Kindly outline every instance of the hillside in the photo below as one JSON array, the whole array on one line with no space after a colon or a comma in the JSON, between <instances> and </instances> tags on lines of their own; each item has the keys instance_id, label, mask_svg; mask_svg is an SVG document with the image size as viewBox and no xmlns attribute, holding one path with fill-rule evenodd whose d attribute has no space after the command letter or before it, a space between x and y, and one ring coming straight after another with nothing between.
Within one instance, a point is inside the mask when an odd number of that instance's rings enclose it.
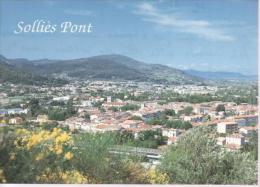
<instances>
[{"instance_id":1,"label":"hillside","mask_svg":"<svg viewBox=\"0 0 260 187\"><path fill-rule=\"evenodd\" d=\"M61 85L65 83L67 83L67 81L59 79L49 78L42 76L37 75L29 72L27 72L14 66L14 65L9 64L9 60L5 58L2 56L0 56L0 83L6 82L15 83L19 83L29 85L47 85L51 84L56 85Z\"/></svg>"},{"instance_id":2,"label":"hillside","mask_svg":"<svg viewBox=\"0 0 260 187\"><path fill-rule=\"evenodd\" d=\"M257 75L245 75L241 73L233 72L226 72L218 71L214 72L208 71L188 70L185 70L186 73L195 76L200 77L205 79L214 80L257 80Z\"/></svg>"},{"instance_id":3,"label":"hillside","mask_svg":"<svg viewBox=\"0 0 260 187\"><path fill-rule=\"evenodd\" d=\"M177 69L157 64L147 64L122 55L100 55L102 56L97 56L86 58L67 60L52 60L44 59L35 61L31 61L23 59L15 59L9 60L9 64L11 64L25 71L34 72L40 75L43 75L73 79L85 80L90 79L117 80L131 80L142 81L163 82L167 82L179 84L186 83L195 83L195 84L203 82L203 80L194 76L189 75L182 71Z\"/></svg>"}]
</instances>

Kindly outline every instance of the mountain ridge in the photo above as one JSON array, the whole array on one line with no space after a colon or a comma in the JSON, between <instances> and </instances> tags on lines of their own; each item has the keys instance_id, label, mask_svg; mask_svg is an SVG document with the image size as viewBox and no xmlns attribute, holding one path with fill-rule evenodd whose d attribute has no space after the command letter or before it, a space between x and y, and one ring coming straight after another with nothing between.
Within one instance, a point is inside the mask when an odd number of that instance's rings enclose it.
<instances>
[{"instance_id":1,"label":"mountain ridge","mask_svg":"<svg viewBox=\"0 0 260 187\"><path fill-rule=\"evenodd\" d=\"M15 66L11 64L7 63L9 61L5 57L1 55L0 58L0 83L8 82L13 83L20 84L18 83L29 85L50 85L50 84L54 85L54 84L58 86L66 83L68 82L64 80L47 77L42 76L34 74L35 73L28 72L18 68Z\"/></svg>"},{"instance_id":2,"label":"mountain ridge","mask_svg":"<svg viewBox=\"0 0 260 187\"><path fill-rule=\"evenodd\" d=\"M182 70L185 72L191 75L192 75L206 79L210 79L210 80L214 79L221 80L257 80L258 76L256 75L248 75L241 73L237 72L219 71L203 71L191 69L186 69L188 70Z\"/></svg>"},{"instance_id":3,"label":"mountain ridge","mask_svg":"<svg viewBox=\"0 0 260 187\"><path fill-rule=\"evenodd\" d=\"M113 54L103 55L94 56L86 58L82 58L69 60L52 60L48 59L32 60L25 60L9 59L9 64L13 65L16 67L29 72L34 72L44 76L65 77L73 79L78 79L82 80L91 79L128 80L147 81L160 82L180 84L185 83L189 84L198 83L202 83L203 79L187 74L181 70L163 65L159 64L148 64L123 55Z\"/></svg>"}]
</instances>

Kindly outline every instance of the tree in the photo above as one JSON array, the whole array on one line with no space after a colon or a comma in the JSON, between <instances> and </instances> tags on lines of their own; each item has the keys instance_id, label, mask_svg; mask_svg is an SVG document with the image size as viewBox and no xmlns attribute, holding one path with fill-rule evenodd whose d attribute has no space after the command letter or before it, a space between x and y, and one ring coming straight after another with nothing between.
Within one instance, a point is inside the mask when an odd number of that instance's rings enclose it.
<instances>
[{"instance_id":1,"label":"tree","mask_svg":"<svg viewBox=\"0 0 260 187\"><path fill-rule=\"evenodd\" d=\"M134 116L136 115L133 116L129 119L133 120L137 120L138 122L138 120L142 121L143 120L142 117L138 116Z\"/></svg>"},{"instance_id":2,"label":"tree","mask_svg":"<svg viewBox=\"0 0 260 187\"><path fill-rule=\"evenodd\" d=\"M167 109L163 112L168 116L176 116L176 115L175 111L170 109Z\"/></svg>"},{"instance_id":3,"label":"tree","mask_svg":"<svg viewBox=\"0 0 260 187\"><path fill-rule=\"evenodd\" d=\"M221 112L221 111L225 112L225 106L223 104L219 104L216 108L216 112Z\"/></svg>"},{"instance_id":4,"label":"tree","mask_svg":"<svg viewBox=\"0 0 260 187\"><path fill-rule=\"evenodd\" d=\"M243 152L247 152L251 154L256 161L258 157L258 132L256 131L249 135L248 139L249 139L248 143L246 144L245 145L242 150Z\"/></svg>"},{"instance_id":5,"label":"tree","mask_svg":"<svg viewBox=\"0 0 260 187\"><path fill-rule=\"evenodd\" d=\"M183 109L183 113L186 115L191 115L193 110L193 107L189 106L188 106Z\"/></svg>"},{"instance_id":6,"label":"tree","mask_svg":"<svg viewBox=\"0 0 260 187\"><path fill-rule=\"evenodd\" d=\"M192 128L192 124L189 122L178 120L170 120L166 122L166 127L169 128L175 128L189 130L187 129Z\"/></svg>"},{"instance_id":7,"label":"tree","mask_svg":"<svg viewBox=\"0 0 260 187\"><path fill-rule=\"evenodd\" d=\"M33 99L31 100L30 100L29 104L29 108L31 116L35 117L36 116L38 115L41 109L40 105L39 104L39 100L37 99Z\"/></svg>"},{"instance_id":8,"label":"tree","mask_svg":"<svg viewBox=\"0 0 260 187\"><path fill-rule=\"evenodd\" d=\"M162 171L167 173L170 178L170 183L185 184L256 184L257 178L256 173L256 163L252 157L248 154L237 152L229 152L222 149L216 144L215 135L216 133L209 127L197 127L187 132L178 139L178 144L172 146L171 148L164 156L160 167Z\"/></svg>"},{"instance_id":9,"label":"tree","mask_svg":"<svg viewBox=\"0 0 260 187\"><path fill-rule=\"evenodd\" d=\"M90 114L86 113L85 115L84 113L84 117L86 120L90 120Z\"/></svg>"},{"instance_id":10,"label":"tree","mask_svg":"<svg viewBox=\"0 0 260 187\"><path fill-rule=\"evenodd\" d=\"M122 112L123 111L134 110L138 110L140 107L138 105L132 104L126 104L126 105L121 107Z\"/></svg>"},{"instance_id":11,"label":"tree","mask_svg":"<svg viewBox=\"0 0 260 187\"><path fill-rule=\"evenodd\" d=\"M115 112L119 111L119 108L114 106L110 107L109 106L108 110L113 110L111 111Z\"/></svg>"}]
</instances>

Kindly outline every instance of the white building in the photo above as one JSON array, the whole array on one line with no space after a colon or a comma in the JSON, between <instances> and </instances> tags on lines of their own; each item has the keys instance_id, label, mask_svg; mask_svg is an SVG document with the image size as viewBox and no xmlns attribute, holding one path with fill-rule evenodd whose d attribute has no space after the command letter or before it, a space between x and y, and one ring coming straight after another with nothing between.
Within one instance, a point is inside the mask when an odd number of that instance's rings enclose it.
<instances>
[{"instance_id":1,"label":"white building","mask_svg":"<svg viewBox=\"0 0 260 187\"><path fill-rule=\"evenodd\" d=\"M252 134L255 130L256 132L256 127L250 126L246 126L248 127L242 127L239 129L239 133L241 133L241 134L246 136Z\"/></svg>"},{"instance_id":2,"label":"white building","mask_svg":"<svg viewBox=\"0 0 260 187\"><path fill-rule=\"evenodd\" d=\"M173 136L177 137L180 133L179 129L163 129L162 132L162 136L165 136L169 138L171 137L175 137Z\"/></svg>"},{"instance_id":3,"label":"white building","mask_svg":"<svg viewBox=\"0 0 260 187\"><path fill-rule=\"evenodd\" d=\"M12 124L19 124L23 122L23 119L19 117L17 117L9 119L9 123Z\"/></svg>"},{"instance_id":4,"label":"white building","mask_svg":"<svg viewBox=\"0 0 260 187\"><path fill-rule=\"evenodd\" d=\"M62 97L57 97L53 98L53 101L68 101L70 98L70 96L64 96Z\"/></svg>"},{"instance_id":5,"label":"white building","mask_svg":"<svg viewBox=\"0 0 260 187\"><path fill-rule=\"evenodd\" d=\"M107 103L111 103L112 102L112 98L113 97L109 96L107 98Z\"/></svg>"},{"instance_id":6,"label":"white building","mask_svg":"<svg viewBox=\"0 0 260 187\"><path fill-rule=\"evenodd\" d=\"M227 136L226 139L226 146L230 148L233 148L237 149L242 147L245 143L245 137L239 134L232 134L234 135Z\"/></svg>"},{"instance_id":7,"label":"white building","mask_svg":"<svg viewBox=\"0 0 260 187\"><path fill-rule=\"evenodd\" d=\"M235 122L221 122L217 124L217 132L220 133L229 133L236 132L238 129L238 124Z\"/></svg>"}]
</instances>

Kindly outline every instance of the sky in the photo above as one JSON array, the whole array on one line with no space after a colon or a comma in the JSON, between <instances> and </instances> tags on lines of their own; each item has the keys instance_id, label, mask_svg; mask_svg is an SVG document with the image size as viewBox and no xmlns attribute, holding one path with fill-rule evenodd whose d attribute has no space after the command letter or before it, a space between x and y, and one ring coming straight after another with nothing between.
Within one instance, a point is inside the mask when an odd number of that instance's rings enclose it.
<instances>
[{"instance_id":1,"label":"sky","mask_svg":"<svg viewBox=\"0 0 260 187\"><path fill-rule=\"evenodd\" d=\"M191 69L207 71L221 71L238 72L249 75L257 74L258 18L258 4L257 0L159 0L155 1L151 0L72 0L0 0L0 54L8 58L47 59L74 59L106 54L118 54L125 55L143 62L161 64L181 69ZM15 34L14 31L18 29L17 24L22 21L26 24L32 24L36 19L59 25L67 20L78 25L91 23L93 27L91 33L63 33L59 32L49 33L35 33L30 32Z\"/></svg>"}]
</instances>

